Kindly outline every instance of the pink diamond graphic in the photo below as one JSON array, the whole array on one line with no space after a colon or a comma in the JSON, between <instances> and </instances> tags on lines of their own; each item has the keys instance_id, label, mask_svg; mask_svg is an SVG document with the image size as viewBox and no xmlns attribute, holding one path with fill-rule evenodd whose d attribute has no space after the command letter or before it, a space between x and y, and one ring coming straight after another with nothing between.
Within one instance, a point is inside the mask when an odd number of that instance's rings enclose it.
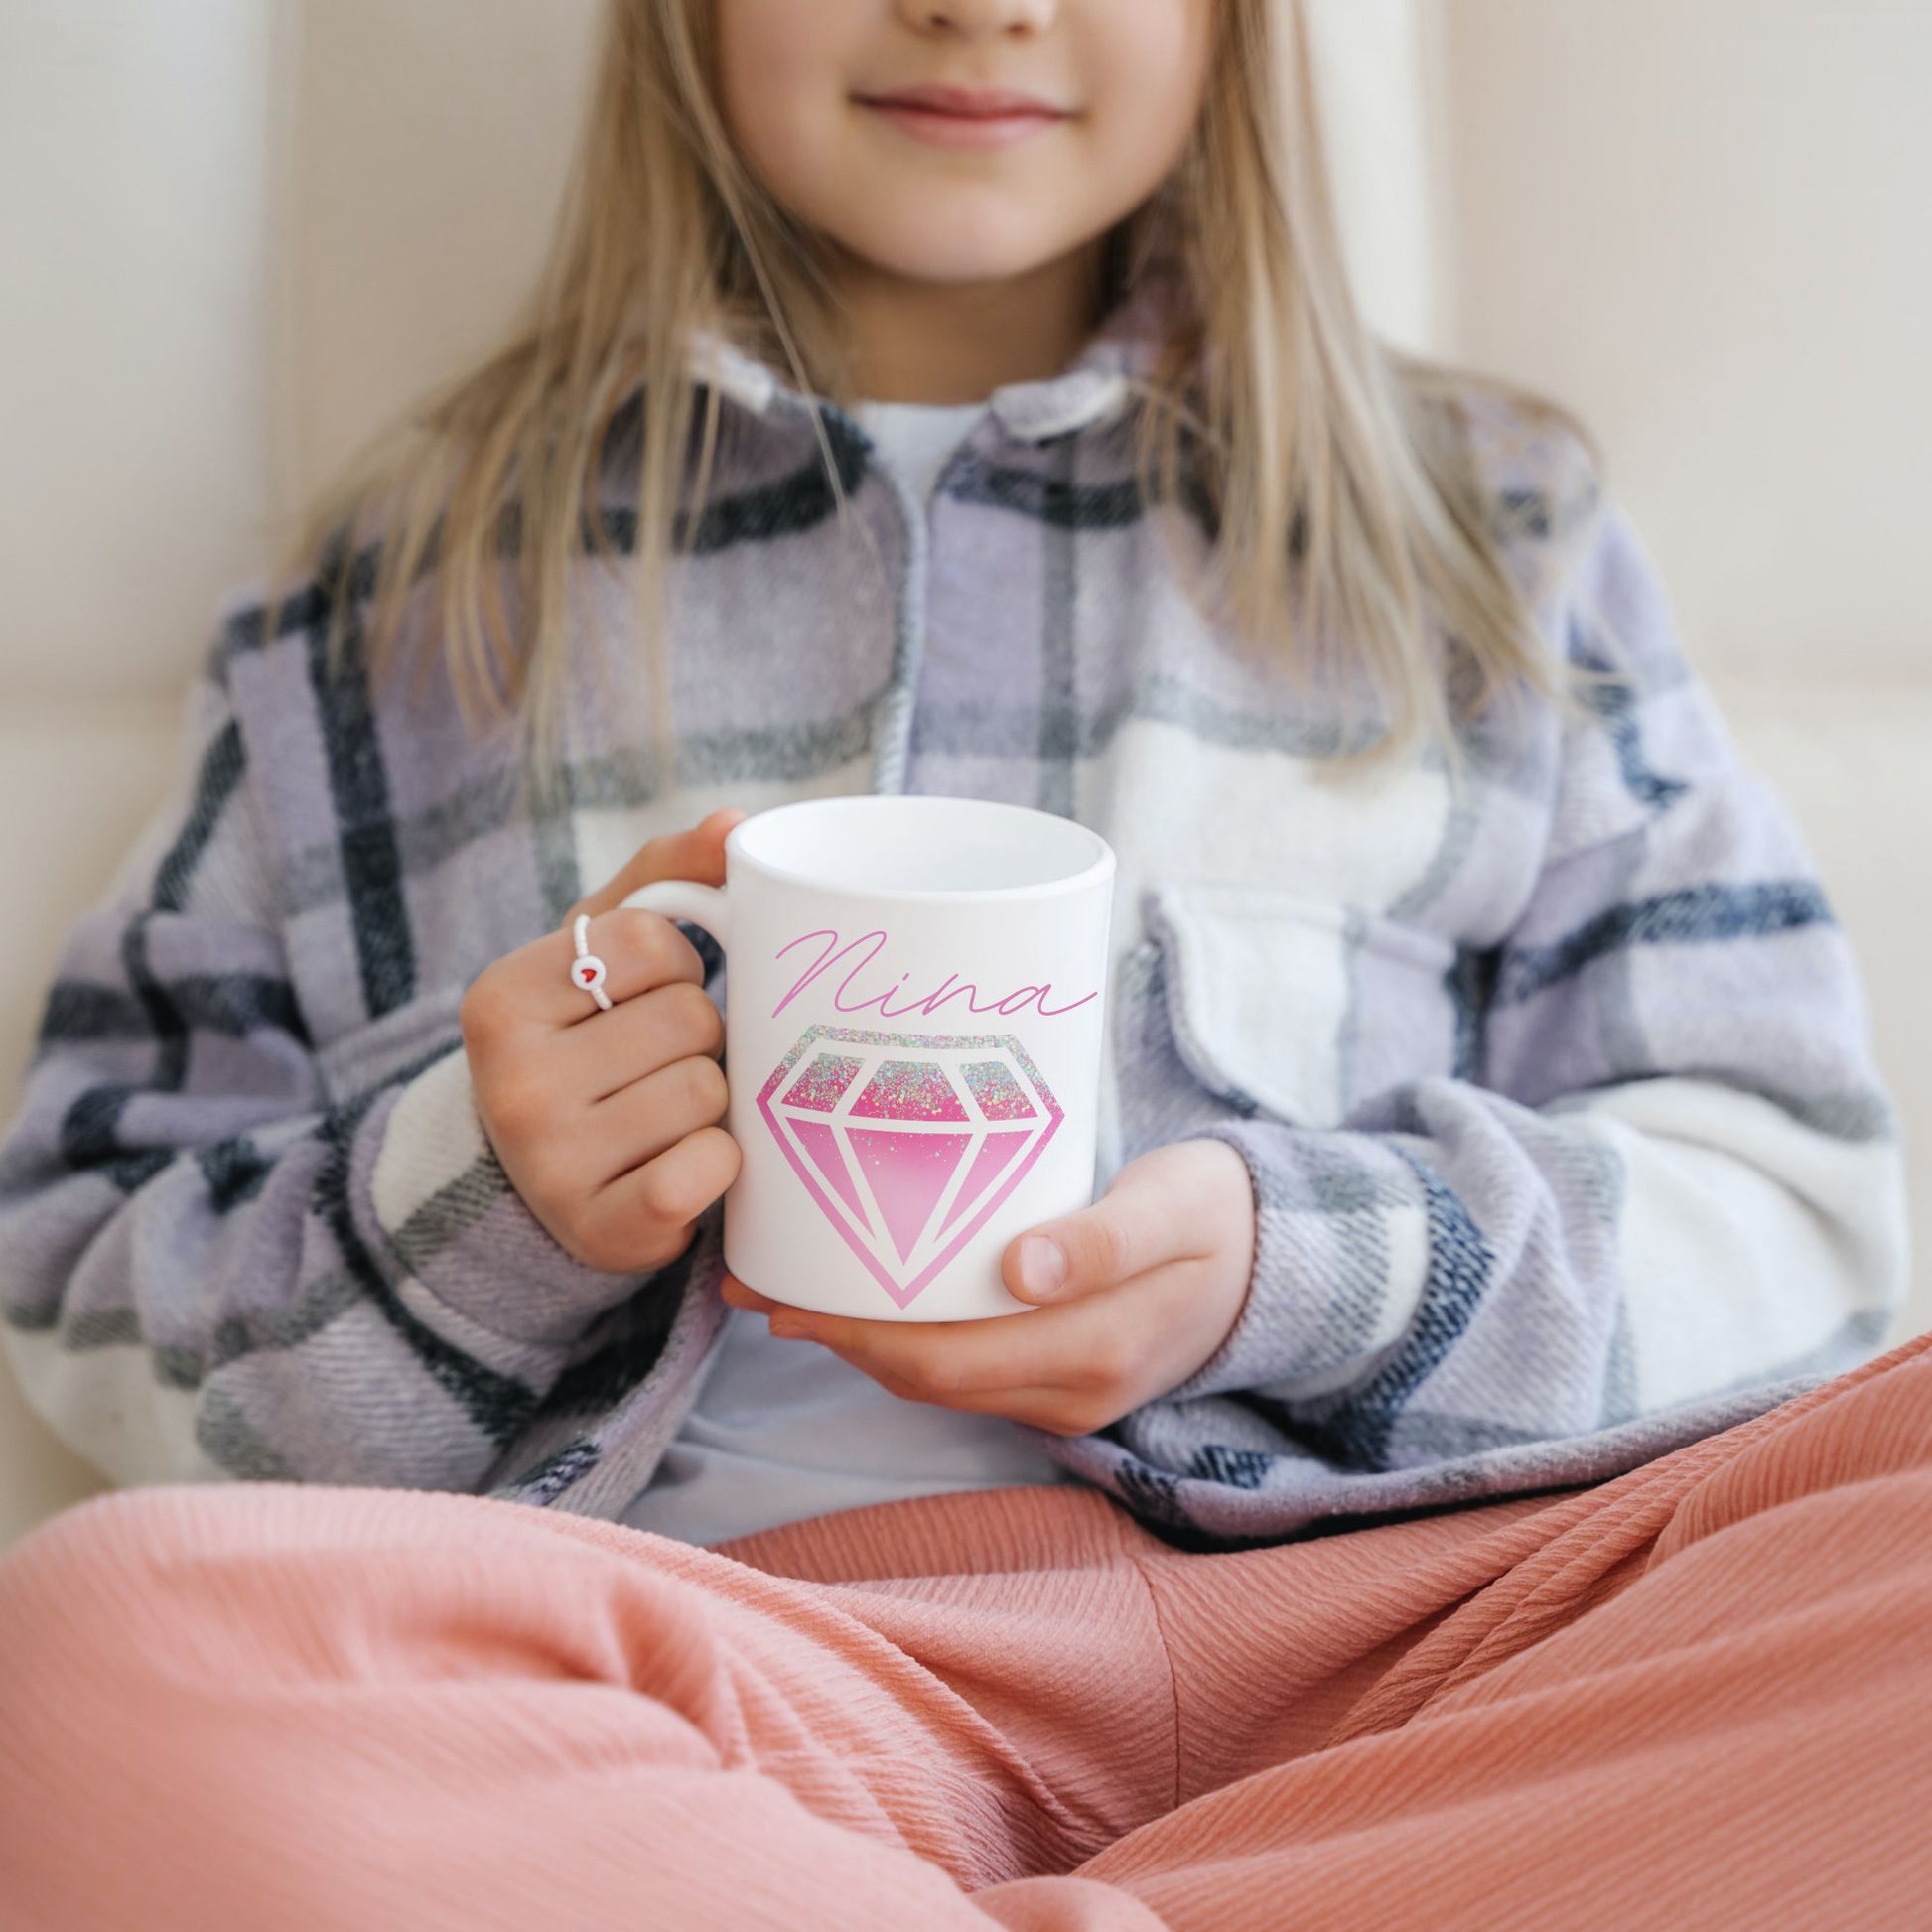
<instances>
[{"instance_id":1,"label":"pink diamond graphic","mask_svg":"<svg viewBox=\"0 0 1932 1932\"><path fill-rule=\"evenodd\" d=\"M908 1307L1012 1193L1060 1124L1063 1110L1014 1035L932 1036L861 1031L813 1026L772 1072L758 1097L759 1110L810 1196L898 1307Z\"/></svg>"}]
</instances>

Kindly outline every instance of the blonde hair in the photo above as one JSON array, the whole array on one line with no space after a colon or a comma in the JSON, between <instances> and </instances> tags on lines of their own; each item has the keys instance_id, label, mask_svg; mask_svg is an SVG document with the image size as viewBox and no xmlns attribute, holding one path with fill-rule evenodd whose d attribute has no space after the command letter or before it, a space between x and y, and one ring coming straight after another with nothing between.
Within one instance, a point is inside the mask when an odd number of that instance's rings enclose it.
<instances>
[{"instance_id":1,"label":"blonde hair","mask_svg":"<svg viewBox=\"0 0 1932 1932\"><path fill-rule=\"evenodd\" d=\"M1572 703L1508 558L1516 538L1548 535L1550 504L1485 487L1471 450L1467 399L1483 391L1583 452L1594 478L1587 433L1556 406L1502 384L1404 356L1371 337L1352 299L1330 188L1302 0L1221 0L1205 97L1189 147L1169 182L1110 238L1111 302L1169 251L1178 303L1166 345L1143 378L1135 467L1151 503L1206 498L1214 537L1210 575L1198 586L1235 626L1306 674L1326 665L1369 684L1385 714L1366 750L1379 759L1433 739L1455 751L1450 708L1477 714L1502 691L1528 689ZM789 374L801 392L849 401L851 374L820 242L766 194L736 152L713 93L710 7L702 0L608 0L601 58L554 250L528 312L504 347L436 396L368 456L317 509L303 538L304 568L375 545L369 647L378 669L393 656L410 588L433 567L429 624L468 715L520 718L541 752L560 715L573 579L587 550L616 567L597 496L621 410L640 395L632 577L661 742L669 716L663 645L665 591L680 517L706 501L720 436L721 394L691 368L693 334L704 329ZM323 573L337 616L372 586L339 567ZM845 507L832 450L813 413L831 489Z\"/></svg>"}]
</instances>

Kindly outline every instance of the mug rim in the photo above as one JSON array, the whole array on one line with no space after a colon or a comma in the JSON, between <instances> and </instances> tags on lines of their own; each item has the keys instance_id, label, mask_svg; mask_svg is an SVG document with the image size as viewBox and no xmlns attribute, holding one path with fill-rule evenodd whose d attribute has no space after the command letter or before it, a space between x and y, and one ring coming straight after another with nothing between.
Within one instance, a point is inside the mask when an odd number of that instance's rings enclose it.
<instances>
[{"instance_id":1,"label":"mug rim","mask_svg":"<svg viewBox=\"0 0 1932 1932\"><path fill-rule=\"evenodd\" d=\"M887 903L974 903L1023 901L1071 894L1108 881L1117 869L1116 854L1102 835L1076 820L1024 805L953 794L915 793L852 793L793 800L752 814L735 826L726 839L726 858L769 878L829 896ZM923 808L931 805L1003 816L1020 821L1046 821L1060 833L1072 832L1087 843L1092 855L1085 867L1055 879L1013 886L941 888L890 888L841 883L760 857L750 849L746 835L757 825L788 815L843 810Z\"/></svg>"}]
</instances>

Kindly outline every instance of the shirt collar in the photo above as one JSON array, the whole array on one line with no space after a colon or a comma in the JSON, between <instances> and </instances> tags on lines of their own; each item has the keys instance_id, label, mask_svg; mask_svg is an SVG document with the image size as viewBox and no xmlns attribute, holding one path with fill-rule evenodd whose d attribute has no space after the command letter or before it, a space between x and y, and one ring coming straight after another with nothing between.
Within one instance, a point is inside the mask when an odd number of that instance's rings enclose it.
<instances>
[{"instance_id":1,"label":"shirt collar","mask_svg":"<svg viewBox=\"0 0 1932 1932\"><path fill-rule=\"evenodd\" d=\"M1071 362L1051 377L1003 385L992 391L987 404L1009 433L1020 440L1037 442L1112 420L1123 413L1160 353L1169 317L1169 293L1158 276L1150 276L1114 308ZM755 415L803 412L827 399L799 391L762 360L746 352L709 328L700 328L693 336L687 364L695 381L716 388Z\"/></svg>"}]
</instances>

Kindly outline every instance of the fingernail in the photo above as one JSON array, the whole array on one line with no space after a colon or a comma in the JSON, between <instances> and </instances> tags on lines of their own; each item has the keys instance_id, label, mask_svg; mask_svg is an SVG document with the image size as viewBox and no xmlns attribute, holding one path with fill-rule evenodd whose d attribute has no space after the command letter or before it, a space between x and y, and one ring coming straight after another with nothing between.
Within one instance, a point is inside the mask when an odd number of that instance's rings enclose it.
<instances>
[{"instance_id":1,"label":"fingernail","mask_svg":"<svg viewBox=\"0 0 1932 1932\"><path fill-rule=\"evenodd\" d=\"M804 1338L806 1331L802 1326L792 1321L772 1317L768 1324L769 1333L773 1338L788 1339Z\"/></svg>"},{"instance_id":2,"label":"fingernail","mask_svg":"<svg viewBox=\"0 0 1932 1932\"><path fill-rule=\"evenodd\" d=\"M1067 1270L1066 1255L1058 1243L1045 1236L1035 1235L1022 1238L1018 1267L1021 1284L1028 1293L1042 1298L1050 1297L1063 1283Z\"/></svg>"}]
</instances>

